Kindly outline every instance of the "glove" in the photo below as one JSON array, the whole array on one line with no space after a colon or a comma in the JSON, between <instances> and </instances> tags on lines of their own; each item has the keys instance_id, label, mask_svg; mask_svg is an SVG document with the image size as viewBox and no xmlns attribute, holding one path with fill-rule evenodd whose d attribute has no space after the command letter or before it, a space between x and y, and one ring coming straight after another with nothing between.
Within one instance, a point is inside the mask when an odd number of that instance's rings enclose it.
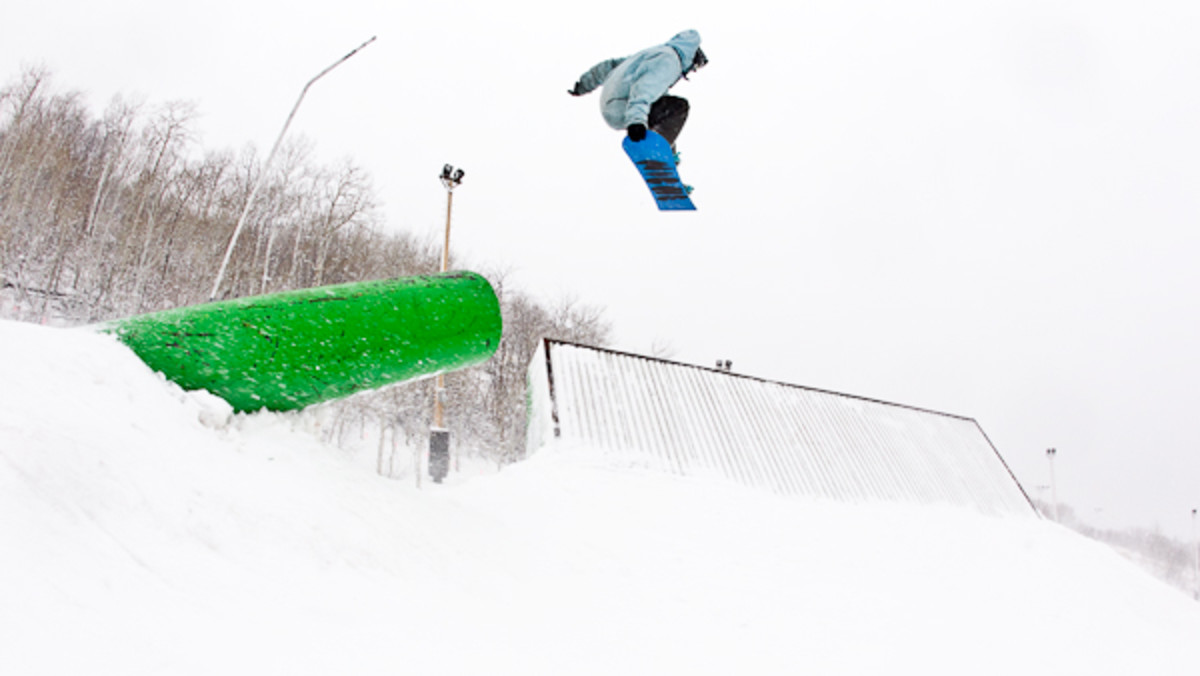
<instances>
[{"instance_id":1,"label":"glove","mask_svg":"<svg viewBox=\"0 0 1200 676\"><path fill-rule=\"evenodd\" d=\"M580 91L581 87L581 83L577 81L571 90L568 90L568 94L575 97L582 96L584 92Z\"/></svg>"},{"instance_id":2,"label":"glove","mask_svg":"<svg viewBox=\"0 0 1200 676\"><path fill-rule=\"evenodd\" d=\"M634 123L636 124L629 125L627 129L627 133L630 140L635 142L639 142L645 139L646 135L646 125L639 123Z\"/></svg>"}]
</instances>

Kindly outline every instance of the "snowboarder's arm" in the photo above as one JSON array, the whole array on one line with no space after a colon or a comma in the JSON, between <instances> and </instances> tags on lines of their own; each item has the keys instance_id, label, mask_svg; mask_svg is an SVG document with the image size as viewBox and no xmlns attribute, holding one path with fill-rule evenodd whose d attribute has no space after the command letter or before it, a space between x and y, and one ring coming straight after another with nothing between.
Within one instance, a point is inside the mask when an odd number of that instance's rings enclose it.
<instances>
[{"instance_id":1,"label":"snowboarder's arm","mask_svg":"<svg viewBox=\"0 0 1200 676\"><path fill-rule=\"evenodd\" d=\"M679 59L673 50L668 49L647 58L638 66L632 77L632 84L625 116L626 125L638 123L647 124L650 106L664 95L679 78L681 73Z\"/></svg>"},{"instance_id":2,"label":"snowboarder's arm","mask_svg":"<svg viewBox=\"0 0 1200 676\"><path fill-rule=\"evenodd\" d=\"M577 96L588 93L599 87L604 81L612 70L624 61L624 57L606 60L596 65L583 74L576 83L574 88L570 93Z\"/></svg>"}]
</instances>

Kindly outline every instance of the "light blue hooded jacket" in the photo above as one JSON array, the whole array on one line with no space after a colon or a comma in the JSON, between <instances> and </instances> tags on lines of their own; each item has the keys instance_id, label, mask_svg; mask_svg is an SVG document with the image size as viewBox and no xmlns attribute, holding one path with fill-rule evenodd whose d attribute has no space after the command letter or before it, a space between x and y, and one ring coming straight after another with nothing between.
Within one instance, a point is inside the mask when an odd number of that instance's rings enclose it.
<instances>
[{"instance_id":1,"label":"light blue hooded jacket","mask_svg":"<svg viewBox=\"0 0 1200 676\"><path fill-rule=\"evenodd\" d=\"M602 115L610 127L621 130L638 123L646 125L651 104L662 96L682 77L691 70L694 58L702 40L696 30L686 30L676 35L665 44L647 49L627 57L612 59L599 63L581 76L576 90L578 94L587 93L603 85L600 103Z\"/></svg>"}]
</instances>

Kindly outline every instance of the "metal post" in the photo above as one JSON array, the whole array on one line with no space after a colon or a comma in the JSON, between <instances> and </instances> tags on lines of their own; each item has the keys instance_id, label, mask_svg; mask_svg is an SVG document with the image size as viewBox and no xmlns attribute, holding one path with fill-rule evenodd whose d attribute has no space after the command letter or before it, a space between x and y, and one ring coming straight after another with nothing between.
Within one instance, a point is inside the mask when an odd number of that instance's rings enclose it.
<instances>
[{"instance_id":1,"label":"metal post","mask_svg":"<svg viewBox=\"0 0 1200 676\"><path fill-rule=\"evenodd\" d=\"M1197 531L1197 509L1192 509L1192 532L1195 551L1194 588L1194 599L1200 600L1200 538Z\"/></svg>"},{"instance_id":2,"label":"metal post","mask_svg":"<svg viewBox=\"0 0 1200 676\"><path fill-rule=\"evenodd\" d=\"M430 470L435 482L440 482L445 476L449 467L449 431L445 428L444 415L445 382L444 375L438 374L436 381L436 388L434 400L434 417L430 449ZM444 242L441 260L440 272L448 272L453 191L462 181L464 174L462 169L456 169L447 163L443 168L440 179L447 192L447 204ZM455 470L459 469L456 456L455 461Z\"/></svg>"},{"instance_id":3,"label":"metal post","mask_svg":"<svg viewBox=\"0 0 1200 676\"><path fill-rule=\"evenodd\" d=\"M234 247L244 226L248 214L269 170L272 161L304 97L311 86L319 79L344 62L371 43L376 40L376 35L368 40L319 73L307 82L295 103L269 153L248 197L227 247L210 295L209 300L215 300L217 295Z\"/></svg>"},{"instance_id":4,"label":"metal post","mask_svg":"<svg viewBox=\"0 0 1200 676\"><path fill-rule=\"evenodd\" d=\"M453 194L453 188L458 185L455 183L448 183L443 178L443 182L447 187L447 201L446 220L444 238L444 243L440 268L440 272L447 272L449 264L449 254L451 223ZM462 173L460 169L458 173L461 178Z\"/></svg>"},{"instance_id":5,"label":"metal post","mask_svg":"<svg viewBox=\"0 0 1200 676\"><path fill-rule=\"evenodd\" d=\"M412 455L413 470L416 488L420 489L422 482L422 455L418 448L414 447Z\"/></svg>"},{"instance_id":6,"label":"metal post","mask_svg":"<svg viewBox=\"0 0 1200 676\"><path fill-rule=\"evenodd\" d=\"M1052 507L1052 513L1054 521L1059 522L1059 510L1057 497L1054 467L1054 460L1057 452L1055 448L1051 448L1046 451L1049 464L1050 476L1050 483Z\"/></svg>"},{"instance_id":7,"label":"metal post","mask_svg":"<svg viewBox=\"0 0 1200 676\"><path fill-rule=\"evenodd\" d=\"M443 248L440 267L441 272L448 272L453 191L461 183L464 172L460 169L456 169L447 163L443 169L440 179L447 192L447 205ZM444 377L440 373L437 377L437 396L435 396L435 403L434 426L438 428L444 428L444 407L442 393L444 389Z\"/></svg>"}]
</instances>

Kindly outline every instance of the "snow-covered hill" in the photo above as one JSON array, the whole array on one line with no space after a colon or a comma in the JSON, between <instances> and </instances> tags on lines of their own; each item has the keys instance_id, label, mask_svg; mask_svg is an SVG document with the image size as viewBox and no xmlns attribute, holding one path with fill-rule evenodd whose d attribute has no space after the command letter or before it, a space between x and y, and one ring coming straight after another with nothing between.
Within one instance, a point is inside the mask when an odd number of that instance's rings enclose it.
<instances>
[{"instance_id":1,"label":"snow-covered hill","mask_svg":"<svg viewBox=\"0 0 1200 676\"><path fill-rule=\"evenodd\" d=\"M208 395L182 392L149 371L115 340L88 332L0 322L0 672L7 674L795 674L1200 674L1200 605L1146 575L1109 550L1049 523L1005 521L949 509L814 503L761 494L730 484L612 465L584 448L553 448L500 473L423 486L383 479L316 440L295 415L231 416L225 403Z\"/></svg>"}]
</instances>

